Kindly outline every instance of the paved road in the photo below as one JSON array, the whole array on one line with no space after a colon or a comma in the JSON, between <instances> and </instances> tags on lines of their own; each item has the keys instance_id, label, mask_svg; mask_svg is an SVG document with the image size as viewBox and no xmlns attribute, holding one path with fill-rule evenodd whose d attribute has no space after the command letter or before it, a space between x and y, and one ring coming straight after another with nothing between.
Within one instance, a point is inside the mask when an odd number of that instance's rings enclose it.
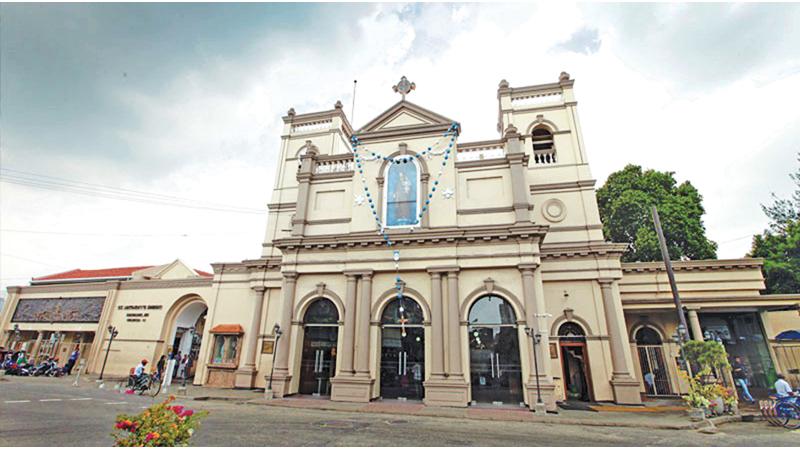
<instances>
[{"instance_id":1,"label":"paved road","mask_svg":"<svg viewBox=\"0 0 800 450\"><path fill-rule=\"evenodd\" d=\"M195 437L194 444L208 446L518 446L590 446L672 445L683 446L793 446L800 442L800 433L778 430L761 423L724 425L718 435L707 435L692 431L679 431L627 428L596 427L474 420L462 420L294 409L211 401L201 402L180 402L192 408L209 410L210 414ZM87 386L74 388L65 380L8 377L0 383L0 446L109 446L112 442L109 434L116 414L138 412L156 400L151 398L120 394Z\"/></svg>"}]
</instances>

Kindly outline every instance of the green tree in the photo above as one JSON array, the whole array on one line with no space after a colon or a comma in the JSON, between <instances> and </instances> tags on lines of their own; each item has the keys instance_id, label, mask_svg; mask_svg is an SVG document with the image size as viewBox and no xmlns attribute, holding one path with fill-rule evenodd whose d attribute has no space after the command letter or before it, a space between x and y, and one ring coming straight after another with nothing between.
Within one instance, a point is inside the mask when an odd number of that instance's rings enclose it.
<instances>
[{"instance_id":1,"label":"green tree","mask_svg":"<svg viewBox=\"0 0 800 450\"><path fill-rule=\"evenodd\" d=\"M677 185L673 172L643 171L640 166L628 165L623 169L611 174L604 185L596 191L605 238L617 242L629 243L631 247L622 259L627 262L661 260L661 253L651 215L651 206L657 206L671 258L707 259L716 257L717 244L706 237L702 216L705 212L702 203L702 197L694 186L687 181Z\"/></svg>"},{"instance_id":2,"label":"green tree","mask_svg":"<svg viewBox=\"0 0 800 450\"><path fill-rule=\"evenodd\" d=\"M760 235L754 236L751 252L751 256L765 258L764 266L766 289L767 293L791 293L800 292L800 167L795 173L789 175L796 184L796 189L791 199L780 199L772 193L773 201L772 205L762 205L763 210L770 220L769 228ZM797 160L800 162L800 153Z\"/></svg>"}]
</instances>

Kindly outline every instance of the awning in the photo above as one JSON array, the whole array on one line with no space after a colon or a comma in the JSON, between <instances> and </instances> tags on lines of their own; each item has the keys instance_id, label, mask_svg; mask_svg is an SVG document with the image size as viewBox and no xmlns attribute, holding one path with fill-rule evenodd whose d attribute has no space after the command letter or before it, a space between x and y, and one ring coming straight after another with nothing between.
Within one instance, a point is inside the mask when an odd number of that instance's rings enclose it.
<instances>
[{"instance_id":1,"label":"awning","mask_svg":"<svg viewBox=\"0 0 800 450\"><path fill-rule=\"evenodd\" d=\"M776 336L776 340L800 340L800 330L788 330L780 333Z\"/></svg>"},{"instance_id":2,"label":"awning","mask_svg":"<svg viewBox=\"0 0 800 450\"><path fill-rule=\"evenodd\" d=\"M242 326L238 324L218 324L209 331L214 334L245 334Z\"/></svg>"}]
</instances>

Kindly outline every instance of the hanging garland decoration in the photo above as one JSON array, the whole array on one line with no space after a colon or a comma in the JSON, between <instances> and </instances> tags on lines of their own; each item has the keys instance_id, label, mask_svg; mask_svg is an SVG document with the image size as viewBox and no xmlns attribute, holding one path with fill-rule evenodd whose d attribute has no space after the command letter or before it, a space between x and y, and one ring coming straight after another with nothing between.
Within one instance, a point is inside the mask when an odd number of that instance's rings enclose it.
<instances>
[{"instance_id":1,"label":"hanging garland decoration","mask_svg":"<svg viewBox=\"0 0 800 450\"><path fill-rule=\"evenodd\" d=\"M351 136L351 143L354 159L366 198L380 235L389 249L397 243L390 239L385 225L378 214L375 197L371 193L364 174L364 163L381 160L393 164L406 164L412 162L414 158L418 159L425 158L430 160L435 156L443 156L438 172L429 191L425 193L416 224L420 224L424 215L428 212L433 195L439 185L439 181L455 146L456 139L460 132L460 126L457 122L453 122L446 132L433 144L421 152L409 156L387 157L364 148L360 151L370 156L363 156L359 151L360 141L356 135ZM407 334L405 326L408 321L405 313L403 288L404 283L399 273L400 250L393 250L392 255L395 268L395 276L396 296L399 302L399 322L401 329L401 334L404 338ZM449 137L449 141L446 147L440 148L441 143ZM413 225L410 230L413 232Z\"/></svg>"}]
</instances>

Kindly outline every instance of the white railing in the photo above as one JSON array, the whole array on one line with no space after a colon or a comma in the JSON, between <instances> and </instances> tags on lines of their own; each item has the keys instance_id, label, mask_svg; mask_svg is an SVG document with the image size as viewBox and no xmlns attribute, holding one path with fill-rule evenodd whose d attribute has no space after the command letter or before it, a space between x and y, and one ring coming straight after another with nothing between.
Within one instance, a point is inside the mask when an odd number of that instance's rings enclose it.
<instances>
[{"instance_id":1,"label":"white railing","mask_svg":"<svg viewBox=\"0 0 800 450\"><path fill-rule=\"evenodd\" d=\"M354 170L354 163L351 156L347 159L319 160L316 163L314 171L315 174L337 173L344 172L349 172Z\"/></svg>"},{"instance_id":2,"label":"white railing","mask_svg":"<svg viewBox=\"0 0 800 450\"><path fill-rule=\"evenodd\" d=\"M294 133L303 133L321 130L329 129L332 125L332 120L330 119L310 122L294 125L292 125L291 131Z\"/></svg>"},{"instance_id":3,"label":"white railing","mask_svg":"<svg viewBox=\"0 0 800 450\"><path fill-rule=\"evenodd\" d=\"M556 154L555 149L551 149L539 150L534 150L532 163L537 165L556 164Z\"/></svg>"},{"instance_id":4,"label":"white railing","mask_svg":"<svg viewBox=\"0 0 800 450\"><path fill-rule=\"evenodd\" d=\"M558 103L562 101L562 94L559 92L553 92L549 93L545 93L529 95L517 97L511 99L512 106L516 107L523 106L541 105L543 104Z\"/></svg>"},{"instance_id":5,"label":"white railing","mask_svg":"<svg viewBox=\"0 0 800 450\"><path fill-rule=\"evenodd\" d=\"M456 162L469 161L475 161L489 159L503 158L505 155L505 149L503 144L491 144L482 146L458 148L456 158Z\"/></svg>"}]
</instances>

